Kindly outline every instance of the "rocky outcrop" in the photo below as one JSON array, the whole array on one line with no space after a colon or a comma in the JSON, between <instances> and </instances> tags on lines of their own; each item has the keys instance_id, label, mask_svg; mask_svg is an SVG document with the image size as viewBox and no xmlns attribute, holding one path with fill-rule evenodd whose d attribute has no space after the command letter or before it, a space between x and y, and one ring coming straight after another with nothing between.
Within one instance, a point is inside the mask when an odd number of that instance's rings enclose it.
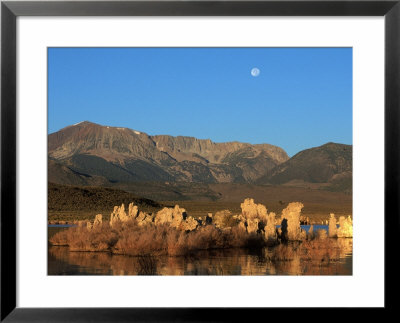
<instances>
[{"instance_id":1,"label":"rocky outcrop","mask_svg":"<svg viewBox=\"0 0 400 323\"><path fill-rule=\"evenodd\" d=\"M103 225L102 224L102 214L97 214L95 217L95 219L93 225L94 227L99 226Z\"/></svg>"},{"instance_id":2,"label":"rocky outcrop","mask_svg":"<svg viewBox=\"0 0 400 323\"><path fill-rule=\"evenodd\" d=\"M259 222L261 221L257 218L249 218L251 219L247 219L247 231L249 234L253 233L257 233L259 226Z\"/></svg>"},{"instance_id":3,"label":"rocky outcrop","mask_svg":"<svg viewBox=\"0 0 400 323\"><path fill-rule=\"evenodd\" d=\"M267 208L264 204L256 204L252 198L246 198L241 205L242 212L240 220L243 224L241 226L246 228L248 233L252 233L259 232L263 233L267 241L276 240L277 236L276 237L275 218L276 216L274 212L268 213Z\"/></svg>"},{"instance_id":4,"label":"rocky outcrop","mask_svg":"<svg viewBox=\"0 0 400 323\"><path fill-rule=\"evenodd\" d=\"M132 203L130 203L128 207L128 217L131 218L135 218L137 216L138 212L138 207Z\"/></svg>"},{"instance_id":5,"label":"rocky outcrop","mask_svg":"<svg viewBox=\"0 0 400 323\"><path fill-rule=\"evenodd\" d=\"M110 225L112 226L117 222L126 222L130 219L132 219L126 214L125 209L125 205L123 204L120 206L115 206L113 211L110 216Z\"/></svg>"},{"instance_id":6,"label":"rocky outcrop","mask_svg":"<svg viewBox=\"0 0 400 323\"><path fill-rule=\"evenodd\" d=\"M241 230L246 231L246 225L244 221L240 221L238 225L238 226Z\"/></svg>"},{"instance_id":7,"label":"rocky outcrop","mask_svg":"<svg viewBox=\"0 0 400 323\"><path fill-rule=\"evenodd\" d=\"M154 222L156 225L165 224L169 224L174 227L178 227L182 221L186 218L186 210L182 208L178 207L180 206L176 204L174 208L168 208L166 207L161 210L157 213L155 217Z\"/></svg>"},{"instance_id":8,"label":"rocky outcrop","mask_svg":"<svg viewBox=\"0 0 400 323\"><path fill-rule=\"evenodd\" d=\"M86 223L86 227L88 231L92 230L93 226L93 224L89 221Z\"/></svg>"},{"instance_id":9,"label":"rocky outcrop","mask_svg":"<svg viewBox=\"0 0 400 323\"><path fill-rule=\"evenodd\" d=\"M136 216L136 220L139 226L147 225L153 223L153 216L144 212L140 211L137 217Z\"/></svg>"},{"instance_id":10,"label":"rocky outcrop","mask_svg":"<svg viewBox=\"0 0 400 323\"><path fill-rule=\"evenodd\" d=\"M80 221L76 224L80 227L86 226L87 230L90 231L94 228L102 225L102 214L97 214L95 217L93 224L91 221L84 222L86 221Z\"/></svg>"},{"instance_id":11,"label":"rocky outcrop","mask_svg":"<svg viewBox=\"0 0 400 323\"><path fill-rule=\"evenodd\" d=\"M138 207L131 202L128 207L128 212L126 212L124 204L120 206L115 206L110 219L111 226L118 222L122 224L130 220L134 220L139 226L148 225L167 225L173 228L184 231L191 231L195 230L200 226L209 225L213 225L220 230L229 232L234 227L241 229L249 234L257 234L259 238L263 238L266 245L274 244L280 240L281 242L311 240L315 238L324 239L328 237L352 237L352 220L350 216L346 218L342 215L339 220L339 228L337 228L336 218L333 212L330 216L328 230L318 230L316 233L312 224L308 233L300 227L301 223L309 223L309 218L301 215L301 211L304 206L301 202L295 202L289 203L285 209L283 209L279 222L281 225L279 229L276 228L277 221L275 212L268 213L266 205L256 204L253 199L247 197L241 205L242 213L233 215L230 210L223 210L215 213L215 215L208 213L205 217L197 219L187 214L185 209L176 205L172 208L165 207L155 214L149 214L138 210ZM103 219L102 214L97 214L93 223L89 222L85 223L88 230L92 230L96 226L102 225Z\"/></svg>"},{"instance_id":12,"label":"rocky outcrop","mask_svg":"<svg viewBox=\"0 0 400 323\"><path fill-rule=\"evenodd\" d=\"M150 224L153 222L154 218L152 214L148 214L144 212L138 210L138 207L131 202L128 207L128 213L126 213L124 203L120 206L114 206L114 209L110 217L110 223L109 221L110 226L114 226L117 223L124 223L135 220L139 226ZM90 222L84 222L84 224L89 230L97 226L101 226L103 223L103 218L102 214L96 214L93 224ZM83 224L79 223L79 226L82 226Z\"/></svg>"},{"instance_id":13,"label":"rocky outcrop","mask_svg":"<svg viewBox=\"0 0 400 323\"><path fill-rule=\"evenodd\" d=\"M179 228L182 222L186 220L187 216L186 210L184 208L180 208L179 205L175 205L174 209L173 210L173 218L171 224L172 227Z\"/></svg>"},{"instance_id":14,"label":"rocky outcrop","mask_svg":"<svg viewBox=\"0 0 400 323\"><path fill-rule=\"evenodd\" d=\"M304 235L301 231L302 231L300 227L300 219L301 211L304 206L302 203L298 202L291 202L282 212L282 217L281 215L282 220L286 219L287 221L287 229L288 239L291 240L301 240Z\"/></svg>"},{"instance_id":15,"label":"rocky outcrop","mask_svg":"<svg viewBox=\"0 0 400 323\"><path fill-rule=\"evenodd\" d=\"M158 211L155 217L154 221L155 225L158 225L167 223L171 223L173 219L173 209L171 208L164 207L162 210Z\"/></svg>"},{"instance_id":16,"label":"rocky outcrop","mask_svg":"<svg viewBox=\"0 0 400 323\"><path fill-rule=\"evenodd\" d=\"M191 231L195 230L198 226L199 225L198 223L193 217L189 216L184 220L186 221L182 221L180 225L180 229L184 230L185 231Z\"/></svg>"},{"instance_id":17,"label":"rocky outcrop","mask_svg":"<svg viewBox=\"0 0 400 323\"><path fill-rule=\"evenodd\" d=\"M212 219L212 223L218 228L223 229L227 229L233 227L238 226L249 233L264 233L267 239L274 239L276 235L275 232L275 213L268 214L266 206L254 203L254 199L248 198L241 204L242 214L233 215L231 211L227 210L216 212ZM267 232L264 231L266 228Z\"/></svg>"},{"instance_id":18,"label":"rocky outcrop","mask_svg":"<svg viewBox=\"0 0 400 323\"><path fill-rule=\"evenodd\" d=\"M276 232L275 219L276 215L274 212L270 212L267 217L267 222L264 228L264 231L265 237L268 241L275 240L276 240Z\"/></svg>"},{"instance_id":19,"label":"rocky outcrop","mask_svg":"<svg viewBox=\"0 0 400 323\"><path fill-rule=\"evenodd\" d=\"M114 209L110 216L110 226L113 226L115 223L120 222L124 223L130 221L134 220L138 220L139 224L144 224L142 223L146 218L147 220L144 222L151 222L153 218L151 218L147 219L147 216L144 212L139 212L138 208L139 207L133 204L135 203L130 203L128 206L128 212L126 212L124 203L120 206L114 206ZM142 213L141 215L139 214Z\"/></svg>"},{"instance_id":20,"label":"rocky outcrop","mask_svg":"<svg viewBox=\"0 0 400 323\"><path fill-rule=\"evenodd\" d=\"M337 237L340 238L352 238L353 236L353 229L352 220L350 216L349 215L346 219L344 216L340 216L339 221L339 227L337 230Z\"/></svg>"},{"instance_id":21,"label":"rocky outcrop","mask_svg":"<svg viewBox=\"0 0 400 323\"><path fill-rule=\"evenodd\" d=\"M267 217L267 210L265 206L261 204L258 204L254 203L254 199L250 198L246 198L242 204L241 202L242 215L243 215L245 219L258 218L264 221Z\"/></svg>"},{"instance_id":22,"label":"rocky outcrop","mask_svg":"<svg viewBox=\"0 0 400 323\"><path fill-rule=\"evenodd\" d=\"M328 235L330 238L335 237L337 237L337 223L335 215L332 213L330 214L328 230Z\"/></svg>"},{"instance_id":23,"label":"rocky outcrop","mask_svg":"<svg viewBox=\"0 0 400 323\"><path fill-rule=\"evenodd\" d=\"M278 236L281 242L285 243L288 242L289 238L288 237L288 232L287 227L288 227L287 223L287 219L285 217L281 222L280 228L277 230Z\"/></svg>"},{"instance_id":24,"label":"rocky outcrop","mask_svg":"<svg viewBox=\"0 0 400 323\"><path fill-rule=\"evenodd\" d=\"M187 231L191 231L196 229L199 224L193 217L187 215L185 208L180 208L178 204L173 208L169 208L165 207L155 215L154 222L155 225L168 224L172 227L183 230Z\"/></svg>"},{"instance_id":25,"label":"rocky outcrop","mask_svg":"<svg viewBox=\"0 0 400 323\"><path fill-rule=\"evenodd\" d=\"M235 222L231 220L234 220L232 212L228 210L223 210L215 213L215 214L213 217L213 224L218 228L223 228L233 226L231 225Z\"/></svg>"},{"instance_id":26,"label":"rocky outcrop","mask_svg":"<svg viewBox=\"0 0 400 323\"><path fill-rule=\"evenodd\" d=\"M309 239L310 240L315 238L314 228L313 224L312 226L311 224L307 234L307 239Z\"/></svg>"},{"instance_id":27,"label":"rocky outcrop","mask_svg":"<svg viewBox=\"0 0 400 323\"><path fill-rule=\"evenodd\" d=\"M183 230L188 230L190 231L196 229L199 224L199 222L195 219L193 217L187 216L185 208L180 208L178 204L173 208L168 208L166 207L156 213L155 215L146 213L142 211L139 211L137 206L130 202L128 209L128 213L126 213L124 203L120 206L115 206L110 218L110 225L113 226L116 222L124 223L131 220L135 220L139 226L147 225L151 224L158 225L168 224L172 227L177 228Z\"/></svg>"}]
</instances>

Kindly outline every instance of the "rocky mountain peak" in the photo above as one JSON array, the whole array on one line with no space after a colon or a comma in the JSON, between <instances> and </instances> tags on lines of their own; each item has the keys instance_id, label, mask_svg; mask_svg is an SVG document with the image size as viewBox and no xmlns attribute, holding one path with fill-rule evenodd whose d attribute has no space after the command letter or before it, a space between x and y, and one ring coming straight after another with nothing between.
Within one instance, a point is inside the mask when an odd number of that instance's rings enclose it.
<instances>
[{"instance_id":1,"label":"rocky mountain peak","mask_svg":"<svg viewBox=\"0 0 400 323\"><path fill-rule=\"evenodd\" d=\"M213 182L251 182L266 174L277 165L288 160L288 156L282 148L268 144L253 145L248 143L234 142L217 143L207 139L199 139L194 137L161 135L151 136L141 131L122 127L114 127L101 125L87 121L83 121L64 128L48 136L48 150L49 158L70 167L80 173L90 173L96 167L96 174L101 175L101 168L111 166L114 170L110 173L115 173L115 167L119 167L118 174L122 169L130 175L125 178L146 179L150 180L161 179L188 181Z\"/></svg>"}]
</instances>

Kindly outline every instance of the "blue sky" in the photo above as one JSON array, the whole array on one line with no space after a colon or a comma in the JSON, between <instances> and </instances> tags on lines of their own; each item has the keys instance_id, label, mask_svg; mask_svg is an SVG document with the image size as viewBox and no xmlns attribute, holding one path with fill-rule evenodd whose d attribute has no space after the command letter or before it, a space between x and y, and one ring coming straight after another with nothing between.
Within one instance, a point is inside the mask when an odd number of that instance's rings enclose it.
<instances>
[{"instance_id":1,"label":"blue sky","mask_svg":"<svg viewBox=\"0 0 400 323\"><path fill-rule=\"evenodd\" d=\"M329 142L352 144L352 48L48 48L48 86L49 134L64 127L85 120L109 126L127 127L153 135L160 134L192 136L217 142L236 141L254 143L269 143L282 147L291 156L303 149L317 146ZM251 73L252 68L259 68L260 74L255 77Z\"/></svg>"}]
</instances>

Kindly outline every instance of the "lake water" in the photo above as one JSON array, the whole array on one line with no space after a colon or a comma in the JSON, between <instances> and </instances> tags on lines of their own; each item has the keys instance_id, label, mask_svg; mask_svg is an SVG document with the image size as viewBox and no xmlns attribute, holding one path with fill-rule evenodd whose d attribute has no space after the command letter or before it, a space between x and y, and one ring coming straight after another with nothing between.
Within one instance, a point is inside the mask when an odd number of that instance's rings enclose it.
<instances>
[{"instance_id":1,"label":"lake water","mask_svg":"<svg viewBox=\"0 0 400 323\"><path fill-rule=\"evenodd\" d=\"M316 252L318 257L312 259L304 256L304 250L300 249L299 244L290 244L286 246L280 246L280 252L286 255L290 260L275 260L276 248L264 248L256 250L236 249L201 251L187 257L172 257L168 256L152 257L148 256L138 257L133 257L100 252L70 252L68 247L49 246L48 255L48 275L55 275L182 275L352 275L352 239L328 239L335 245L335 251L327 250L318 247ZM66 228L54 225L48 229L49 237L58 231ZM326 225L320 227L326 230Z\"/></svg>"}]
</instances>

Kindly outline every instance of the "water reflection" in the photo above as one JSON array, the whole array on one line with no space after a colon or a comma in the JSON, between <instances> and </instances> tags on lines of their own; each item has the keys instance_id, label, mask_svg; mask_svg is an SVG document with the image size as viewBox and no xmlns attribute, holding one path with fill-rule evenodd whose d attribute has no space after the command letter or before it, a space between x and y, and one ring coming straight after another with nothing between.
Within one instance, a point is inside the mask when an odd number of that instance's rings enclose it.
<instances>
[{"instance_id":1,"label":"water reflection","mask_svg":"<svg viewBox=\"0 0 400 323\"><path fill-rule=\"evenodd\" d=\"M236 249L222 250L202 251L187 257L171 257L167 256L157 257L146 256L138 257L132 257L99 252L70 252L67 247L49 247L48 258L48 275L55 275L160 275L352 275L352 239L327 239L323 241L306 241L300 244L292 243L272 248L265 248L257 250Z\"/></svg>"}]
</instances>

